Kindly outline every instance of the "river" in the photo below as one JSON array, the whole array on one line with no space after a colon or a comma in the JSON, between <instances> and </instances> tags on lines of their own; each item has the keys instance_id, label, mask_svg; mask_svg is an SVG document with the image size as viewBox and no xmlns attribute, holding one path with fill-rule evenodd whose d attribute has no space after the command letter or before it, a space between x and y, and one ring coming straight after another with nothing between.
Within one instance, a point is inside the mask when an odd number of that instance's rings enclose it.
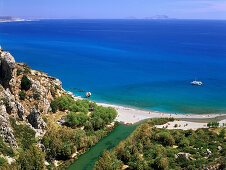
<instances>
[{"instance_id":1,"label":"river","mask_svg":"<svg viewBox=\"0 0 226 170\"><path fill-rule=\"evenodd\" d=\"M121 141L125 139L135 130L137 126L141 124L142 123L137 123L139 124L132 125L126 126L128 125L121 124L113 129L113 130L109 135L105 137L101 140L94 146L88 151L79 157L68 169L69 170L92 170L94 166L96 161L98 161L102 153L105 149L110 150L117 146Z\"/></svg>"}]
</instances>

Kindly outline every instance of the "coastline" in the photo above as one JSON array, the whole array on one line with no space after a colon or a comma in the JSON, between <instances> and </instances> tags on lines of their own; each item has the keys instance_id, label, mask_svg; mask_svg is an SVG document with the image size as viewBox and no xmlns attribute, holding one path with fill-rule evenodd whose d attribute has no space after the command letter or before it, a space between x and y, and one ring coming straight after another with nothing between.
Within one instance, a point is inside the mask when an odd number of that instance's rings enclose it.
<instances>
[{"instance_id":1,"label":"coastline","mask_svg":"<svg viewBox=\"0 0 226 170\"><path fill-rule=\"evenodd\" d=\"M226 115L225 113L219 114L190 114L172 113L163 112L151 110L145 110L123 106L113 104L98 102L96 102L97 104L105 107L111 107L115 108L118 113L118 115L116 119L115 120L120 122L127 123L136 123L141 121L144 120L152 118L166 118L166 117L170 118L170 117L178 119L201 119L199 120L206 119L214 119L218 117L222 117L222 120L220 120L220 124L226 123Z\"/></svg>"},{"instance_id":2,"label":"coastline","mask_svg":"<svg viewBox=\"0 0 226 170\"><path fill-rule=\"evenodd\" d=\"M27 22L36 21L40 21L38 20L3 20L1 21L0 22L0 23L4 23L17 22Z\"/></svg>"}]
</instances>

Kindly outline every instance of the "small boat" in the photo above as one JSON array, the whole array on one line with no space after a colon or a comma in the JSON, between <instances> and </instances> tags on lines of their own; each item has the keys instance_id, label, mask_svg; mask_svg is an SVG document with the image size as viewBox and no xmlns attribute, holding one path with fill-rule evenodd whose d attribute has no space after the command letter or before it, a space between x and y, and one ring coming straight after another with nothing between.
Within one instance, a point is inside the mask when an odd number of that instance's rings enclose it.
<instances>
[{"instance_id":1,"label":"small boat","mask_svg":"<svg viewBox=\"0 0 226 170\"><path fill-rule=\"evenodd\" d=\"M197 80L193 81L192 80L191 85L196 85L201 86L203 83L200 81L195 81Z\"/></svg>"},{"instance_id":2,"label":"small boat","mask_svg":"<svg viewBox=\"0 0 226 170\"><path fill-rule=\"evenodd\" d=\"M86 90L79 90L79 92L84 92Z\"/></svg>"}]
</instances>

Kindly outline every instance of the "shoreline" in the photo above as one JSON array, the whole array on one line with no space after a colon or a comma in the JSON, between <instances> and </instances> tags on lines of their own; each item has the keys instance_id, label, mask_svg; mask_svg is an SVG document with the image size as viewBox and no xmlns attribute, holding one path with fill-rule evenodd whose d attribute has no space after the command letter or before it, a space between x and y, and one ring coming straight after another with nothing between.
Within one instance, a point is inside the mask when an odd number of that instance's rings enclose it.
<instances>
[{"instance_id":1,"label":"shoreline","mask_svg":"<svg viewBox=\"0 0 226 170\"><path fill-rule=\"evenodd\" d=\"M213 119L218 117L222 117L224 119L220 120L220 123L226 123L226 113L218 114L191 114L173 113L163 112L151 110L147 110L134 108L130 107L112 104L100 102L93 101L97 103L97 105L107 107L111 107L115 108L118 113L118 115L116 119L115 120L120 122L127 123L137 123L144 120L152 118L162 118L166 117L170 118L170 117L178 119L201 119L199 120L206 119Z\"/></svg>"}]
</instances>

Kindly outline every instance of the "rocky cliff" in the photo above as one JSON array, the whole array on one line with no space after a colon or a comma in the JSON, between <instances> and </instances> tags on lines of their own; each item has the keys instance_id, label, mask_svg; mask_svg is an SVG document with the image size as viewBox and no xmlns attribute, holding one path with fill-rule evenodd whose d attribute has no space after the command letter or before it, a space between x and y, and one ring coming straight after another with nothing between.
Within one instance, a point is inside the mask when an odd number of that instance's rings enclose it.
<instances>
[{"instance_id":1,"label":"rocky cliff","mask_svg":"<svg viewBox=\"0 0 226 170\"><path fill-rule=\"evenodd\" d=\"M61 83L57 78L51 77L44 73L30 69L25 63L16 63L14 58L9 52L5 52L0 47L0 128L1 136L4 142L8 143L12 147L16 148L18 147L16 139L15 139L13 130L10 123L10 118L16 119L18 124L27 124L31 126L36 132L36 136L44 135L46 124L43 120L41 114L46 114L50 109L50 103L56 96L60 96L66 93L62 88ZM24 85L27 88L23 88Z\"/></svg>"}]
</instances>

